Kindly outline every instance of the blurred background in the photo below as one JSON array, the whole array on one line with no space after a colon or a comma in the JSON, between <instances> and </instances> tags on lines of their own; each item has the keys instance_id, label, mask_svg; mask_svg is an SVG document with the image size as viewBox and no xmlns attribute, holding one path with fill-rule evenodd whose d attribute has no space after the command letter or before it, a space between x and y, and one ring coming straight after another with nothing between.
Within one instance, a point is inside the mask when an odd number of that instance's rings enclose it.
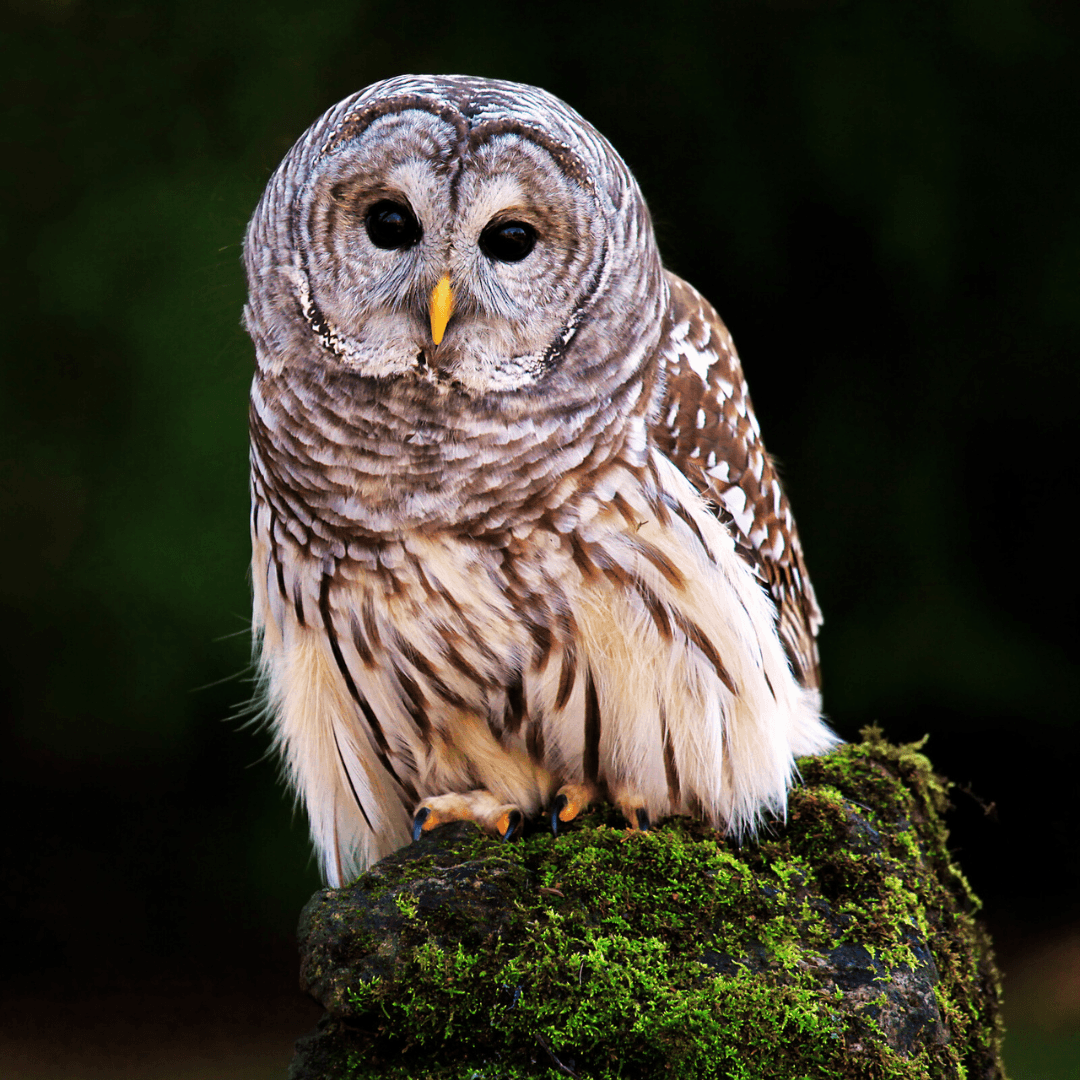
<instances>
[{"instance_id":1,"label":"blurred background","mask_svg":"<svg viewBox=\"0 0 1080 1080\"><path fill-rule=\"evenodd\" d=\"M301 905L319 884L302 821L279 784L266 733L243 720L250 691L246 399L253 354L241 327L240 237L272 169L305 127L336 100L373 81L402 72L461 72L535 82L569 101L611 139L642 182L668 264L715 301L739 344L767 443L783 469L826 620L822 640L827 711L844 737L877 720L894 741L924 736L936 766L954 781L953 844L984 905L1006 975L1007 1059L1013 1080L1080 1074L1080 870L1075 833L1077 589L1068 508L1075 500L1080 346L1080 101L1077 6L1051 0L643 3L346 2L12 0L3 16L4 360L0 378L2 828L0 1058L8 1078L284 1077L294 1038L312 1028L319 1010L297 992L294 929Z\"/></svg>"}]
</instances>

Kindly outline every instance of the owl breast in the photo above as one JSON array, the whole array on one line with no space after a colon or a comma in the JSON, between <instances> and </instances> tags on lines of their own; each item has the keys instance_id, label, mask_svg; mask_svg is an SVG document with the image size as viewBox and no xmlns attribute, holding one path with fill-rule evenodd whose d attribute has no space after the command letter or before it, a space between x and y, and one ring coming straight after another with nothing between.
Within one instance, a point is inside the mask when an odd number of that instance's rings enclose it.
<instances>
[{"instance_id":1,"label":"owl breast","mask_svg":"<svg viewBox=\"0 0 1080 1080\"><path fill-rule=\"evenodd\" d=\"M256 606L274 701L284 722L277 731L295 783L305 792L319 847L344 863L327 869L338 881L408 841L413 806L448 791L482 790L535 814L568 781L595 785L614 799L631 794L654 820L672 813L692 813L740 831L754 826L763 812L783 810L793 754L821 749L815 694L795 685L774 629L775 612L726 528L665 456L652 449L637 462L619 460L581 489L526 527L500 541L420 530L314 563L264 503L254 513ZM324 780L343 776L344 794Z\"/></svg>"}]
</instances>

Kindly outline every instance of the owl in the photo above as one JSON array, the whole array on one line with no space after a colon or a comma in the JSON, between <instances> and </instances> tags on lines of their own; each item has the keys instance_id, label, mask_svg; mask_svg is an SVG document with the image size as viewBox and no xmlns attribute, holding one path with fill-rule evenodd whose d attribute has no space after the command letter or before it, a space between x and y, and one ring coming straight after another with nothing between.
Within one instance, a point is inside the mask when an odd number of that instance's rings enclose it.
<instances>
[{"instance_id":1,"label":"owl","mask_svg":"<svg viewBox=\"0 0 1080 1080\"><path fill-rule=\"evenodd\" d=\"M668 814L691 814L739 835L753 830L765 814L783 814L796 756L824 751L837 740L821 717L816 634L821 619L788 503L764 446L731 337L709 302L663 266L640 188L613 147L568 105L536 87L479 78L404 76L375 84L334 106L301 137L272 177L247 230L244 252L249 292L244 318L258 357L250 404L254 620L268 717L290 781L306 810L325 878L335 886L441 822L464 818L507 840L542 813L556 830L596 801L613 802L637 830Z\"/></svg>"}]
</instances>

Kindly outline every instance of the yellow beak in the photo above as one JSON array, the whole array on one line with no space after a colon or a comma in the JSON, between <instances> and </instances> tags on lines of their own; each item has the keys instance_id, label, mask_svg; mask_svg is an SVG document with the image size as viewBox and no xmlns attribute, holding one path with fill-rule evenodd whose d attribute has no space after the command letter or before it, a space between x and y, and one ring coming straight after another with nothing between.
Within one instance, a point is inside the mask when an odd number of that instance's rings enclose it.
<instances>
[{"instance_id":1,"label":"yellow beak","mask_svg":"<svg viewBox=\"0 0 1080 1080\"><path fill-rule=\"evenodd\" d=\"M449 274L444 274L435 287L431 295L429 307L432 339L435 345L439 345L444 336L445 330L453 312L454 298L450 282Z\"/></svg>"}]
</instances>

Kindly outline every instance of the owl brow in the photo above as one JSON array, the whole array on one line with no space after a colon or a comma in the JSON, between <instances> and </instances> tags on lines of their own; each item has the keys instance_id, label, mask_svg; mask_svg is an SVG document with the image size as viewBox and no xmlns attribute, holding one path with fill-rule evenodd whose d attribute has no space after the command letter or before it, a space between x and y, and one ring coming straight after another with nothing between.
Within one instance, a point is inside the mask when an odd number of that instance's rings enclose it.
<instances>
[{"instance_id":1,"label":"owl brow","mask_svg":"<svg viewBox=\"0 0 1080 1080\"><path fill-rule=\"evenodd\" d=\"M346 116L330 134L319 153L318 159L324 158L360 136L377 120L392 113L413 110L429 113L441 119L455 130L457 147L465 144L468 136L467 121L454 106L440 104L430 99L417 95L404 95L374 102Z\"/></svg>"},{"instance_id":2,"label":"owl brow","mask_svg":"<svg viewBox=\"0 0 1080 1080\"><path fill-rule=\"evenodd\" d=\"M398 185L381 180L374 183L367 182L367 178L350 177L349 179L337 182L330 190L335 201L350 205L350 201L361 201L373 203L382 199L391 199L401 201L413 210L410 198Z\"/></svg>"},{"instance_id":3,"label":"owl brow","mask_svg":"<svg viewBox=\"0 0 1080 1080\"><path fill-rule=\"evenodd\" d=\"M579 156L569 146L554 139L544 132L512 118L486 122L474 128L468 136L467 150L470 154L500 135L513 134L537 145L549 154L565 177L592 191L594 185L589 170Z\"/></svg>"}]
</instances>

